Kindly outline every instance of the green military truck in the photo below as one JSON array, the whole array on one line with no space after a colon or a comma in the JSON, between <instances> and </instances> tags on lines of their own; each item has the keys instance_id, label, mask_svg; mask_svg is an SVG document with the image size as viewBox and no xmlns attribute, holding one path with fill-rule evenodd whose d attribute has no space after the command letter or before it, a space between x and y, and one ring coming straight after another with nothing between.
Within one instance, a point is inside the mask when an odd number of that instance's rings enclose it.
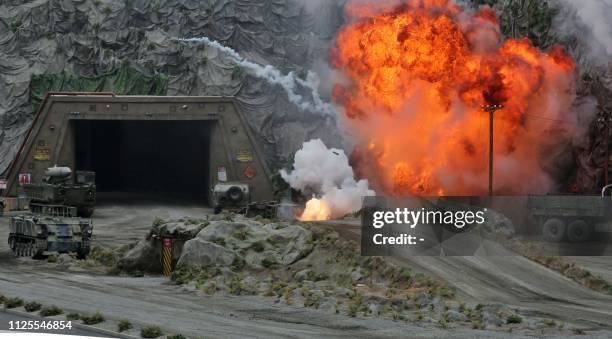
<instances>
[{"instance_id":1,"label":"green military truck","mask_svg":"<svg viewBox=\"0 0 612 339\"><path fill-rule=\"evenodd\" d=\"M606 192L612 188L612 185L607 185L602 190L600 195L560 195L530 196L528 199L528 208L531 215L536 218L541 229L542 234L545 240L555 242L568 241L577 243L590 240L594 232L599 231L610 231L612 224L612 196L606 196Z\"/></svg>"},{"instance_id":2,"label":"green military truck","mask_svg":"<svg viewBox=\"0 0 612 339\"><path fill-rule=\"evenodd\" d=\"M70 167L59 167L55 166L47 169L42 183L25 184L23 188L30 201L29 205L32 213L45 213L44 210L56 208L60 209L64 206L76 207L78 217L88 218L93 215L96 201L96 196L95 173L87 171L75 171L74 179Z\"/></svg>"}]
</instances>

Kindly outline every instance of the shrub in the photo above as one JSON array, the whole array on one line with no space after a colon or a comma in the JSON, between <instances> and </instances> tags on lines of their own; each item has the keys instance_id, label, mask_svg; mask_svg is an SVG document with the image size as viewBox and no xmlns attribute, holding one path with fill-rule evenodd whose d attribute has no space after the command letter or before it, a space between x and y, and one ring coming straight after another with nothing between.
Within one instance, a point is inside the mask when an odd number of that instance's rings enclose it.
<instances>
[{"instance_id":1,"label":"shrub","mask_svg":"<svg viewBox=\"0 0 612 339\"><path fill-rule=\"evenodd\" d=\"M97 312L90 316L83 316L81 319L85 325L94 325L105 321L106 320L104 316L100 311Z\"/></svg>"},{"instance_id":2,"label":"shrub","mask_svg":"<svg viewBox=\"0 0 612 339\"><path fill-rule=\"evenodd\" d=\"M241 277L236 276L234 277L233 277L228 286L228 292L233 295L239 295L246 290L246 287L243 282Z\"/></svg>"},{"instance_id":3,"label":"shrub","mask_svg":"<svg viewBox=\"0 0 612 339\"><path fill-rule=\"evenodd\" d=\"M226 244L225 238L221 237L213 237L212 239L211 237L211 242L215 243L216 244L221 246L225 246Z\"/></svg>"},{"instance_id":4,"label":"shrub","mask_svg":"<svg viewBox=\"0 0 612 339\"><path fill-rule=\"evenodd\" d=\"M521 316L513 314L514 315L510 315L507 319L507 324L518 324L522 323L523 320Z\"/></svg>"},{"instance_id":5,"label":"shrub","mask_svg":"<svg viewBox=\"0 0 612 339\"><path fill-rule=\"evenodd\" d=\"M245 266L246 264L245 259L244 259L240 256L236 255L233 260L231 266L233 270L237 271L242 270Z\"/></svg>"},{"instance_id":6,"label":"shrub","mask_svg":"<svg viewBox=\"0 0 612 339\"><path fill-rule=\"evenodd\" d=\"M232 236L237 239L243 241L247 239L250 234L249 233L247 229L241 229L234 232L233 232Z\"/></svg>"},{"instance_id":7,"label":"shrub","mask_svg":"<svg viewBox=\"0 0 612 339\"><path fill-rule=\"evenodd\" d=\"M118 324L118 332L122 332L133 328L133 324L128 320L121 320Z\"/></svg>"},{"instance_id":8,"label":"shrub","mask_svg":"<svg viewBox=\"0 0 612 339\"><path fill-rule=\"evenodd\" d=\"M263 242L261 241L256 241L258 242L254 242L251 246L251 250L252 249L256 252L262 252L265 250L265 246Z\"/></svg>"},{"instance_id":9,"label":"shrub","mask_svg":"<svg viewBox=\"0 0 612 339\"><path fill-rule=\"evenodd\" d=\"M34 312L40 310L42 306L40 303L33 301L32 301L25 304L24 307L27 312Z\"/></svg>"},{"instance_id":10,"label":"shrub","mask_svg":"<svg viewBox=\"0 0 612 339\"><path fill-rule=\"evenodd\" d=\"M277 266L278 266L278 262L273 258L264 258L261 263L263 267L268 268L273 268Z\"/></svg>"},{"instance_id":11,"label":"shrub","mask_svg":"<svg viewBox=\"0 0 612 339\"><path fill-rule=\"evenodd\" d=\"M14 308L18 307L23 306L24 302L23 299L19 298L10 298L6 300L5 303L6 308Z\"/></svg>"},{"instance_id":12,"label":"shrub","mask_svg":"<svg viewBox=\"0 0 612 339\"><path fill-rule=\"evenodd\" d=\"M118 260L118 256L113 249L100 247L101 246L95 246L91 251L88 257L92 260L106 266L112 266L116 264Z\"/></svg>"},{"instance_id":13,"label":"shrub","mask_svg":"<svg viewBox=\"0 0 612 339\"><path fill-rule=\"evenodd\" d=\"M180 334L171 334L167 336L166 339L187 339L184 335Z\"/></svg>"},{"instance_id":14,"label":"shrub","mask_svg":"<svg viewBox=\"0 0 612 339\"><path fill-rule=\"evenodd\" d=\"M156 338L162 335L161 327L153 325L149 325L141 328L141 337L146 338Z\"/></svg>"},{"instance_id":15,"label":"shrub","mask_svg":"<svg viewBox=\"0 0 612 339\"><path fill-rule=\"evenodd\" d=\"M43 307L39 314L44 317L50 316L54 316L59 315L63 313L63 310L58 307L54 305L46 307Z\"/></svg>"}]
</instances>

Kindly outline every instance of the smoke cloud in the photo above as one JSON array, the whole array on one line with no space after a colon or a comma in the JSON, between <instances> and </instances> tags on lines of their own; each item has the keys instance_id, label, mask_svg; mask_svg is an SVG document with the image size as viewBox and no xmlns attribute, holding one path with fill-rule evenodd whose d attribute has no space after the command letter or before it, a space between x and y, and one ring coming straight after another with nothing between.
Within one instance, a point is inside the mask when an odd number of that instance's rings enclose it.
<instances>
[{"instance_id":1,"label":"smoke cloud","mask_svg":"<svg viewBox=\"0 0 612 339\"><path fill-rule=\"evenodd\" d=\"M312 200L308 204L314 204L318 206L306 206L307 211L313 209L325 214L318 219L336 218L360 209L362 205L362 197L375 195L374 191L369 189L367 180L355 181L353 170L349 164L349 160L343 150L333 148L329 149L320 139L314 139L304 143L301 149L296 152L293 171L289 172L285 170L280 171L281 176L293 188L306 193L313 193L321 198Z\"/></svg>"},{"instance_id":2,"label":"smoke cloud","mask_svg":"<svg viewBox=\"0 0 612 339\"><path fill-rule=\"evenodd\" d=\"M591 58L601 64L607 64L612 56L612 0L583 0L579 1L573 0L562 0L561 3L571 13L561 13L557 23L560 33L573 32L577 30L576 25L576 21L588 29L588 35L585 39ZM573 15L577 16L574 19Z\"/></svg>"},{"instance_id":3,"label":"smoke cloud","mask_svg":"<svg viewBox=\"0 0 612 339\"><path fill-rule=\"evenodd\" d=\"M288 95L288 99L293 103L301 110L315 112L327 115L335 115L335 108L330 104L323 101L318 90L320 83L318 76L314 73L310 71L307 72L306 79L301 79L293 72L284 74L272 65L263 66L245 59L239 53L234 50L206 37L196 37L194 38L178 38L177 41L192 43L203 43L224 53L237 65L249 71L255 76L265 80L271 84L276 85L280 85ZM309 99L298 93L305 89L309 95Z\"/></svg>"}]
</instances>

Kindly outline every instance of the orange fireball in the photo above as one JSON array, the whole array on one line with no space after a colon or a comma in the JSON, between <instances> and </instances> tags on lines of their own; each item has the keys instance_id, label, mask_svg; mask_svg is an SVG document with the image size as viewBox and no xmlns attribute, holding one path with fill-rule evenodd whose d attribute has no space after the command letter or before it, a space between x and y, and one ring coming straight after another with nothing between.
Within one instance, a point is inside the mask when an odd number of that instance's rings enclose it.
<instances>
[{"instance_id":1,"label":"orange fireball","mask_svg":"<svg viewBox=\"0 0 612 339\"><path fill-rule=\"evenodd\" d=\"M322 199L318 199L313 196L306 204L304 212L297 218L301 221L317 221L326 220L330 219L332 214L330 206Z\"/></svg>"},{"instance_id":2,"label":"orange fireball","mask_svg":"<svg viewBox=\"0 0 612 339\"><path fill-rule=\"evenodd\" d=\"M555 154L571 138L576 118L571 115L570 107L573 100L574 62L562 49L556 47L547 52L540 51L526 39L500 41L500 29L494 11L485 7L474 12L448 0L359 1L347 3L346 12L349 21L338 35L332 53L332 65L343 72L347 80L333 88L334 99L344 107L348 127L361 138L353 163L356 173L368 179L376 190L396 195L479 194L487 191L488 147L488 114L482 110L482 105L501 104L504 108L495 114L495 189L497 193L537 193L549 190L554 182L546 168Z\"/></svg>"}]
</instances>

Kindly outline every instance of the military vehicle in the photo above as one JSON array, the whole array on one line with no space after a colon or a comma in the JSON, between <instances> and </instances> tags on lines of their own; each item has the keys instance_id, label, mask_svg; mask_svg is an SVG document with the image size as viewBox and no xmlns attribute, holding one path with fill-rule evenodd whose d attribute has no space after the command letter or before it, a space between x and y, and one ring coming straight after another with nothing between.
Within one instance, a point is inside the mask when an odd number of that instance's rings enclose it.
<instances>
[{"instance_id":1,"label":"military vehicle","mask_svg":"<svg viewBox=\"0 0 612 339\"><path fill-rule=\"evenodd\" d=\"M214 213L216 214L220 213L224 209L235 210L242 211L250 202L250 192L248 184L237 182L219 182L213 187Z\"/></svg>"},{"instance_id":2,"label":"military vehicle","mask_svg":"<svg viewBox=\"0 0 612 339\"><path fill-rule=\"evenodd\" d=\"M593 195L560 195L530 196L528 199L528 207L531 215L536 218L541 229L542 234L545 240L555 242L560 242L566 240L573 242L582 242L590 240L594 232L609 232L612 225L612 197L606 197L606 191L612 188L612 185L606 185L601 192L601 196Z\"/></svg>"},{"instance_id":3,"label":"military vehicle","mask_svg":"<svg viewBox=\"0 0 612 339\"><path fill-rule=\"evenodd\" d=\"M25 184L23 188L30 201L29 205L30 209L33 213L46 213L45 210L54 209L62 209L63 206L76 208L76 216L87 218L91 217L94 211L96 199L95 173L86 171L77 171L74 180L70 167L59 167L55 166L47 169L42 183Z\"/></svg>"},{"instance_id":4,"label":"military vehicle","mask_svg":"<svg viewBox=\"0 0 612 339\"><path fill-rule=\"evenodd\" d=\"M54 214L44 215L34 214L14 216L10 218L8 243L14 254L18 256L29 256L33 258L39 257L47 252L67 253L72 252L76 253L79 258L84 258L89 254L93 227L90 220L73 217L76 213L76 207L53 208Z\"/></svg>"}]
</instances>

